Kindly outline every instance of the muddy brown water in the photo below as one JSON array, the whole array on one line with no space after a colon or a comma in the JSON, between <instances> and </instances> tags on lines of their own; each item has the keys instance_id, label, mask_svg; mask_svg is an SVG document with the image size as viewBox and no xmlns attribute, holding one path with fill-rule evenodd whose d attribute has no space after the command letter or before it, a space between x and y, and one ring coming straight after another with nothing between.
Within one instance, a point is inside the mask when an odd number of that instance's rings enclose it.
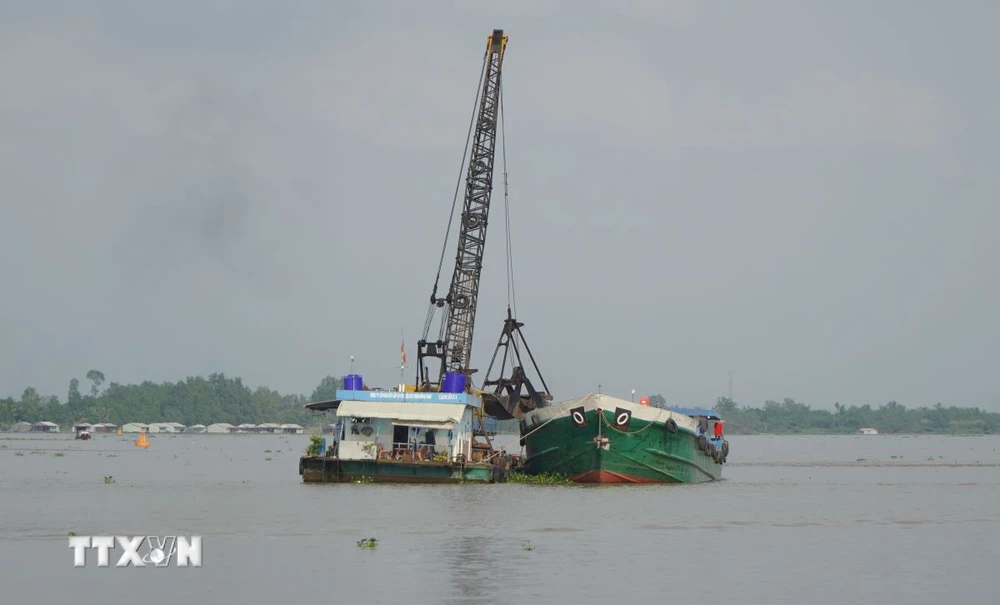
<instances>
[{"instance_id":1,"label":"muddy brown water","mask_svg":"<svg viewBox=\"0 0 1000 605\"><path fill-rule=\"evenodd\" d=\"M688 486L478 486L304 485L297 474L298 457L308 443L307 436L155 435L148 451L132 446L133 437L97 436L89 441L74 441L71 436L0 435L0 603L342 603L581 603L664 602L940 604L953 601L968 605L1000 603L1000 437L890 436L732 436L732 452L721 482ZM112 551L112 568L99 568L92 553L85 568L74 568L67 535L202 535L202 567L113 568L121 550ZM377 537L377 549L357 548L357 539Z\"/></svg>"}]
</instances>

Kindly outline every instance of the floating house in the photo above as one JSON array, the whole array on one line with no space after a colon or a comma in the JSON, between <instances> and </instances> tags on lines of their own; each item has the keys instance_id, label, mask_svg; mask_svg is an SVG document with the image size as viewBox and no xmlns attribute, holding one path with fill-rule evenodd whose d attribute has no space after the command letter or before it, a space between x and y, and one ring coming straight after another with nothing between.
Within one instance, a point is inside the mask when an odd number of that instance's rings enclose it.
<instances>
[{"instance_id":1,"label":"floating house","mask_svg":"<svg viewBox=\"0 0 1000 605\"><path fill-rule=\"evenodd\" d=\"M138 433L149 430L149 425L144 423L133 422L124 424L121 428L123 433Z\"/></svg>"},{"instance_id":2,"label":"floating house","mask_svg":"<svg viewBox=\"0 0 1000 605\"><path fill-rule=\"evenodd\" d=\"M60 433L60 426L52 422L46 421L41 421L35 423L31 425L31 432L54 433Z\"/></svg>"},{"instance_id":3,"label":"floating house","mask_svg":"<svg viewBox=\"0 0 1000 605\"><path fill-rule=\"evenodd\" d=\"M9 429L10 432L21 433L31 432L32 428L31 423L25 422L19 422L10 426Z\"/></svg>"},{"instance_id":4,"label":"floating house","mask_svg":"<svg viewBox=\"0 0 1000 605\"><path fill-rule=\"evenodd\" d=\"M304 434L304 428L297 424L280 424L278 432L285 434Z\"/></svg>"},{"instance_id":5,"label":"floating house","mask_svg":"<svg viewBox=\"0 0 1000 605\"><path fill-rule=\"evenodd\" d=\"M148 433L179 433L184 431L186 425L176 422L163 422L161 423L153 423L149 425Z\"/></svg>"},{"instance_id":6,"label":"floating house","mask_svg":"<svg viewBox=\"0 0 1000 605\"><path fill-rule=\"evenodd\" d=\"M228 434L237 432L237 427L229 423L214 423L207 426L205 432L211 434Z\"/></svg>"},{"instance_id":7,"label":"floating house","mask_svg":"<svg viewBox=\"0 0 1000 605\"><path fill-rule=\"evenodd\" d=\"M199 434L207 432L206 426L201 424L196 424L185 428L183 432L186 433Z\"/></svg>"}]
</instances>

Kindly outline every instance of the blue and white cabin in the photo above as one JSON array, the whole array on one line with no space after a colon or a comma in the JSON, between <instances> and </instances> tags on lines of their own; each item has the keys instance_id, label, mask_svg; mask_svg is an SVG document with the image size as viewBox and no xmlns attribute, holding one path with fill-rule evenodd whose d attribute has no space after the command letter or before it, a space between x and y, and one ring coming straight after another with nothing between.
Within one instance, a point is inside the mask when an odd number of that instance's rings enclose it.
<instances>
[{"instance_id":1,"label":"blue and white cabin","mask_svg":"<svg viewBox=\"0 0 1000 605\"><path fill-rule=\"evenodd\" d=\"M474 411L481 403L479 397L465 393L338 390L336 400L327 403L327 409L335 409L340 430L334 437L338 457L344 460L381 459L386 460L441 460L454 461L459 454L470 460L473 439Z\"/></svg>"}]
</instances>

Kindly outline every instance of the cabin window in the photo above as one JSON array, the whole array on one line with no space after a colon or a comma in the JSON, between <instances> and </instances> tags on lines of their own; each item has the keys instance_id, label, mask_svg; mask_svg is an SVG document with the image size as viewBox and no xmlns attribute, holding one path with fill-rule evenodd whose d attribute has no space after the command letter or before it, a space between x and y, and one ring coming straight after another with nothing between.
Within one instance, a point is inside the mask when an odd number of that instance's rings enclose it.
<instances>
[{"instance_id":1,"label":"cabin window","mask_svg":"<svg viewBox=\"0 0 1000 605\"><path fill-rule=\"evenodd\" d=\"M393 425L393 445L394 449L405 449L409 443L409 437L410 427L403 425Z\"/></svg>"}]
</instances>

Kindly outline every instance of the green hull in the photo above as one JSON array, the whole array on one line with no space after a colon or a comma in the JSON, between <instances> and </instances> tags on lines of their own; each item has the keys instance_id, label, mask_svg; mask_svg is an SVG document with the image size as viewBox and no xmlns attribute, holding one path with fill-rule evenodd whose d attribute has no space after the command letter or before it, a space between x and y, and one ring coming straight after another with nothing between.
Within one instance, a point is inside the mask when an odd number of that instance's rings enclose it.
<instances>
[{"instance_id":1,"label":"green hull","mask_svg":"<svg viewBox=\"0 0 1000 605\"><path fill-rule=\"evenodd\" d=\"M699 448L696 434L687 427L673 425L674 431L669 430L665 421L648 420L632 417L628 427L620 430L614 426L614 410L589 409L584 412L585 423L574 422L568 411L561 411L549 418L542 416L536 423L525 425L522 433L525 450L524 470L530 474L555 473L566 475L573 481L589 483L697 483L721 479L722 464L718 463L710 453Z\"/></svg>"},{"instance_id":2,"label":"green hull","mask_svg":"<svg viewBox=\"0 0 1000 605\"><path fill-rule=\"evenodd\" d=\"M484 483L504 482L508 473L501 467L485 464L470 464L427 462L406 462L383 460L341 460L335 457L304 456L300 458L299 472L304 482L315 483L331 483L362 481L404 483L461 483L465 482Z\"/></svg>"}]
</instances>

